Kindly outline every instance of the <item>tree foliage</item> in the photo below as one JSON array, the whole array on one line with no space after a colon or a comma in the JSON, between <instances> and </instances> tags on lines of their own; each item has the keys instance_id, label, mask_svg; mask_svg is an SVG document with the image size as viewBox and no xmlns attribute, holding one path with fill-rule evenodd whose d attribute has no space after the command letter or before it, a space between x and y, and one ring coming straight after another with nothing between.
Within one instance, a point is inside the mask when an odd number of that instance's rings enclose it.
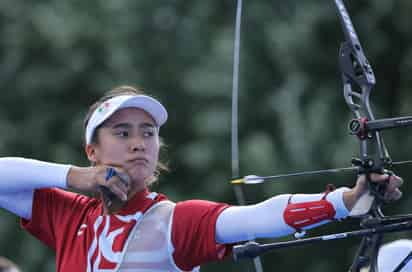
<instances>
[{"instance_id":1,"label":"tree foliage","mask_svg":"<svg viewBox=\"0 0 412 272\"><path fill-rule=\"evenodd\" d=\"M166 193L174 200L200 198L236 204L230 184L230 117L235 6L235 1L133 1L129 0L111 1L94 0L88 1L22 1L2 0L0 4L0 84L2 95L0 102L0 151L2 156L21 156L81 165L87 164L82 147L82 120L88 106L104 92L118 85L130 84L140 86L163 101L170 113L170 119L160 133L168 146L166 156L172 170L153 189ZM291 1L248 1L244 3L242 26L239 128L240 136L241 174L271 174L298 170L327 168L348 165L350 157L358 153L357 141L347 135L346 124L351 115L343 100L337 57L339 45L343 38L333 1ZM371 99L378 118L411 114L410 74L412 70L412 32L409 14L412 2L406 0L380 1L345 1L361 41L377 77L377 85ZM341 271L349 266L358 241L346 241L275 252L263 258L265 271ZM12 258L27 271L54 271L53 253L20 229L14 216L2 211L0 223L1 254ZM323 191L326 183L351 186L356 178L349 175L286 180L279 183L246 188L247 201L255 202L280 193ZM386 133L387 144L394 159L407 159L412 146L410 129ZM221 264L204 265L203 271L252 271L250 264L227 261ZM407 212L410 202L408 195L412 190L406 184L403 200L388 208L388 212ZM338 229L334 223L312 232L331 232ZM407 166L397 170L406 180L411 177ZM352 227L357 224L339 224Z\"/></svg>"}]
</instances>

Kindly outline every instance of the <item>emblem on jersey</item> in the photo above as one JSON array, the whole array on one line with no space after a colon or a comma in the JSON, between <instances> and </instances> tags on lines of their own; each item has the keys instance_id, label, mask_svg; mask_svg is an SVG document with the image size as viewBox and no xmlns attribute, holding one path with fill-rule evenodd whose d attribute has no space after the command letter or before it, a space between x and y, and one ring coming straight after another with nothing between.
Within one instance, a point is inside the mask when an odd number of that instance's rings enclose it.
<instances>
[{"instance_id":1,"label":"emblem on jersey","mask_svg":"<svg viewBox=\"0 0 412 272\"><path fill-rule=\"evenodd\" d=\"M89 248L87 258L88 259L87 272L100 271L103 269L115 269L122 259L124 245L130 231L142 214L141 212L137 212L135 215L122 216L118 215L116 216L99 216L93 225L93 240Z\"/></svg>"}]
</instances>

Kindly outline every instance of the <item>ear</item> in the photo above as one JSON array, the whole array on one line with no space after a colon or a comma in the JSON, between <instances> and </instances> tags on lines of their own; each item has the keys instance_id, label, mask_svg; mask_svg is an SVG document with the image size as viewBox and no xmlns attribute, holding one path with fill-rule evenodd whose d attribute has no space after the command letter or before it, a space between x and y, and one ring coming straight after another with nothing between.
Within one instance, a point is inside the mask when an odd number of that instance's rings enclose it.
<instances>
[{"instance_id":1,"label":"ear","mask_svg":"<svg viewBox=\"0 0 412 272\"><path fill-rule=\"evenodd\" d=\"M97 162L98 152L97 147L96 145L92 143L93 144L87 144L85 148L85 150L87 157L90 162L95 163Z\"/></svg>"}]
</instances>

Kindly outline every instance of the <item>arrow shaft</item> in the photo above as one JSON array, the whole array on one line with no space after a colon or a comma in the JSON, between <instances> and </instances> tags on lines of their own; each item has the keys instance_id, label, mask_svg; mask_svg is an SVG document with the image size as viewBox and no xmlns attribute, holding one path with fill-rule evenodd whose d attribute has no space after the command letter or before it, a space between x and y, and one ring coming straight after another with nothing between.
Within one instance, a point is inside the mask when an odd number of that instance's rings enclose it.
<instances>
[{"instance_id":1,"label":"arrow shaft","mask_svg":"<svg viewBox=\"0 0 412 272\"><path fill-rule=\"evenodd\" d=\"M304 176L330 174L345 172L353 172L358 170L358 166L350 166L352 167L347 167L327 169L316 170L304 171L289 173L275 175L265 176L254 176L250 177L246 176L246 177L238 179L234 179L230 182L233 184L254 184L261 183L267 181L272 181L277 182L275 181L281 178L286 178ZM392 162L392 166L397 166L407 164L412 164L412 160L406 160L404 161Z\"/></svg>"}]
</instances>

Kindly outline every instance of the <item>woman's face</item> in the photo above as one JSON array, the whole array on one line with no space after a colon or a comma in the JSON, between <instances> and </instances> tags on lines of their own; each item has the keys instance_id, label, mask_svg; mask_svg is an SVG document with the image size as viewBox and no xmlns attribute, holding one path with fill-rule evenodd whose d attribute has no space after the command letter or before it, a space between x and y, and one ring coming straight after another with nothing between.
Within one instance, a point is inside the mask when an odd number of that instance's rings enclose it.
<instances>
[{"instance_id":1,"label":"woman's face","mask_svg":"<svg viewBox=\"0 0 412 272\"><path fill-rule=\"evenodd\" d=\"M130 177L132 189L140 189L145 185L145 181L153 177L158 161L159 150L160 146L157 126L151 116L143 110L135 108L125 108L117 111L108 119L103 124L97 131L97 143L90 144L86 151L89 159L99 165L105 165L119 167L123 168Z\"/></svg>"}]
</instances>

